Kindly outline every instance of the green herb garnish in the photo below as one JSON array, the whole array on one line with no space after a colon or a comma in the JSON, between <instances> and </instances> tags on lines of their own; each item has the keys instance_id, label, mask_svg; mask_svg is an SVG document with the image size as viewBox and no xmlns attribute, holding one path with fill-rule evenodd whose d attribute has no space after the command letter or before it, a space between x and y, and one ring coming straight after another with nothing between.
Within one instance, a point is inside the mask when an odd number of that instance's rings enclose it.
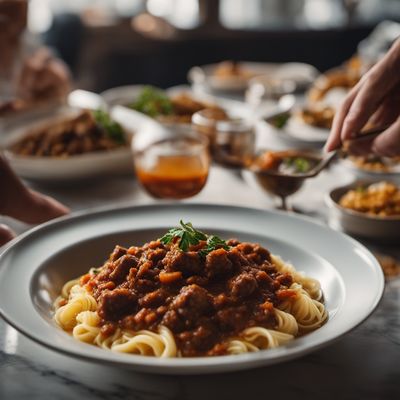
<instances>
[{"instance_id":1,"label":"green herb garnish","mask_svg":"<svg viewBox=\"0 0 400 400\"><path fill-rule=\"evenodd\" d=\"M169 115L173 113L173 106L171 101L169 97L161 90L152 86L146 86L139 95L137 100L129 105L129 107L145 114L152 117L156 117L160 115Z\"/></svg>"},{"instance_id":2,"label":"green herb garnish","mask_svg":"<svg viewBox=\"0 0 400 400\"><path fill-rule=\"evenodd\" d=\"M120 124L115 121L111 119L110 115L106 112L102 110L96 110L92 112L96 122L105 133L114 141L119 144L125 144L126 140L123 129Z\"/></svg>"},{"instance_id":3,"label":"green herb garnish","mask_svg":"<svg viewBox=\"0 0 400 400\"><path fill-rule=\"evenodd\" d=\"M201 257L205 257L207 254L214 250L218 248L222 248L226 250L230 250L230 246L227 245L225 241L218 237L219 236L211 235L213 236L208 236L206 245L199 253Z\"/></svg>"},{"instance_id":4,"label":"green herb garnish","mask_svg":"<svg viewBox=\"0 0 400 400\"><path fill-rule=\"evenodd\" d=\"M287 123L290 117L290 114L288 113L283 113L278 115L277 115L270 119L270 123L275 127L279 129L282 129Z\"/></svg>"},{"instance_id":5,"label":"green herb garnish","mask_svg":"<svg viewBox=\"0 0 400 400\"><path fill-rule=\"evenodd\" d=\"M355 190L357 194L358 193L362 193L366 192L367 189L365 188L367 187L359 186L358 187L357 186Z\"/></svg>"},{"instance_id":6,"label":"green herb garnish","mask_svg":"<svg viewBox=\"0 0 400 400\"><path fill-rule=\"evenodd\" d=\"M94 268L96 267L92 268L91 268L89 272L91 274L96 275L100 273L102 269L101 267L99 268Z\"/></svg>"},{"instance_id":7,"label":"green herb garnish","mask_svg":"<svg viewBox=\"0 0 400 400\"><path fill-rule=\"evenodd\" d=\"M225 241L214 235L208 235L200 231L195 229L191 223L184 223L181 219L179 228L173 228L168 231L160 240L163 244L169 244L175 240L179 240L179 248L183 251L187 251L190 245L198 245L202 241L206 241L205 247L198 252L201 257L205 257L209 253L214 250L221 247L227 250L230 248Z\"/></svg>"},{"instance_id":8,"label":"green herb garnish","mask_svg":"<svg viewBox=\"0 0 400 400\"><path fill-rule=\"evenodd\" d=\"M290 158L288 157L289 158L284 158L284 162L288 167L292 167L295 171L297 173L305 173L309 171L311 167L310 161L308 159L301 157Z\"/></svg>"}]
</instances>

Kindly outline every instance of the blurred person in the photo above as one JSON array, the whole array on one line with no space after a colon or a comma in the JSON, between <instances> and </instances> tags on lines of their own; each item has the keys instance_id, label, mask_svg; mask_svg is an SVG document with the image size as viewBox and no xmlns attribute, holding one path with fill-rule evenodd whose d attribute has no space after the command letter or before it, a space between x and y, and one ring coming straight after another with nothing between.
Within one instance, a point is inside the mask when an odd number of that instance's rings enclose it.
<instances>
[{"instance_id":1,"label":"blurred person","mask_svg":"<svg viewBox=\"0 0 400 400\"><path fill-rule=\"evenodd\" d=\"M339 147L346 141L356 136L367 125L375 127L387 127L380 135L373 139L357 141L349 150L355 154L368 154L373 153L378 155L391 157L400 155L400 37L394 43L385 56L361 78L359 82L348 94L335 116L331 132L325 147L326 151L331 151Z\"/></svg>"},{"instance_id":2,"label":"blurred person","mask_svg":"<svg viewBox=\"0 0 400 400\"><path fill-rule=\"evenodd\" d=\"M68 208L52 198L39 193L26 187L18 177L14 173L2 155L0 153L0 186L1 190L0 203L0 215L6 215L29 224L38 224L63 215L69 212ZM0 223L0 247L15 237L15 233L6 225Z\"/></svg>"},{"instance_id":3,"label":"blurred person","mask_svg":"<svg viewBox=\"0 0 400 400\"><path fill-rule=\"evenodd\" d=\"M70 72L64 63L53 55L49 49L40 44L35 36L26 32L28 7L28 0L0 0L0 100L7 101L17 99L29 103L64 98L70 90Z\"/></svg>"}]
</instances>

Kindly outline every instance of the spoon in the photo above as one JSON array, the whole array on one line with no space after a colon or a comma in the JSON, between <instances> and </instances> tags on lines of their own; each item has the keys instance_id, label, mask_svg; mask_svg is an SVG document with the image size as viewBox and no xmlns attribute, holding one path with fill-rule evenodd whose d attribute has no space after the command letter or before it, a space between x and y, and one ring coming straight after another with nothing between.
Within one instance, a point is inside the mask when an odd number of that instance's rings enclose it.
<instances>
[{"instance_id":1,"label":"spoon","mask_svg":"<svg viewBox=\"0 0 400 400\"><path fill-rule=\"evenodd\" d=\"M315 152L310 151L294 150L293 157L303 157L311 159L319 159L319 161L315 166L305 173L294 173L282 172L278 170L270 169L263 170L254 166L254 158L245 164L244 169L247 170L246 173L252 173L261 187L266 191L278 196L281 200L281 209L285 210L289 210L286 200L286 198L300 189L305 179L311 178L317 176L323 169L327 168L334 158L343 152L344 148L340 148L329 153L322 157L318 156ZM367 138L372 138L378 135L388 127L376 128L365 131L349 141L353 143L359 140L364 140ZM344 144L347 146L348 142Z\"/></svg>"},{"instance_id":2,"label":"spoon","mask_svg":"<svg viewBox=\"0 0 400 400\"><path fill-rule=\"evenodd\" d=\"M315 167L304 173L291 173L281 172L273 170L261 170L257 171L271 176L288 177L301 179L305 178L314 177L320 173L324 169L328 167L333 159L344 152L347 147L359 141L363 141L367 139L372 139L376 137L381 133L389 127L387 126L383 127L369 129L349 140L345 142L341 148L337 149L326 154ZM315 158L316 154L312 152L304 150L304 151L298 150L299 158L301 155L308 156Z\"/></svg>"}]
</instances>

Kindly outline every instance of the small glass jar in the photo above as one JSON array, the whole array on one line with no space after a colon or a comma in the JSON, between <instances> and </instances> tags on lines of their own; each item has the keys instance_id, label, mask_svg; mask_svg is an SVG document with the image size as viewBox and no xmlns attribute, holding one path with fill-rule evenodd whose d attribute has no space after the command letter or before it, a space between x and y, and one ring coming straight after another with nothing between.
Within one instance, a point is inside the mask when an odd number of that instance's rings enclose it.
<instances>
[{"instance_id":1,"label":"small glass jar","mask_svg":"<svg viewBox=\"0 0 400 400\"><path fill-rule=\"evenodd\" d=\"M171 124L157 131L156 126L154 131L145 129L136 133L132 141L132 147L134 158L134 163L137 177L143 188L153 197L167 199L182 199L191 197L199 193L205 185L208 177L209 167L208 140L204 136L192 131L191 127Z\"/></svg>"},{"instance_id":2,"label":"small glass jar","mask_svg":"<svg viewBox=\"0 0 400 400\"><path fill-rule=\"evenodd\" d=\"M192 117L192 123L196 130L209 138L211 155L214 161L226 167L242 167L249 158L253 156L255 149L255 135L254 124L250 121L241 117L236 118L230 116L222 110L206 109L195 113Z\"/></svg>"},{"instance_id":3,"label":"small glass jar","mask_svg":"<svg viewBox=\"0 0 400 400\"><path fill-rule=\"evenodd\" d=\"M256 108L262 105L269 105L269 103L274 106L276 105L276 101L285 95L295 93L298 89L296 82L291 79L277 79L272 77L261 76L252 79L249 83L245 96L246 103L250 105L251 107Z\"/></svg>"}]
</instances>

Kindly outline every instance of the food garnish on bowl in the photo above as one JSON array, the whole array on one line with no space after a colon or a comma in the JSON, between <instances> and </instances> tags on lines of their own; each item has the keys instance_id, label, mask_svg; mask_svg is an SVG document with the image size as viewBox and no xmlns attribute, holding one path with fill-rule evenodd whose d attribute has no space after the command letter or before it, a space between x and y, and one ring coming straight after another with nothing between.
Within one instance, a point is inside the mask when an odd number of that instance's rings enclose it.
<instances>
[{"instance_id":1,"label":"food garnish on bowl","mask_svg":"<svg viewBox=\"0 0 400 400\"><path fill-rule=\"evenodd\" d=\"M112 150L127 145L127 138L121 126L116 122L112 120L108 114L100 110L92 112L84 110L72 117L68 117L49 124L45 124L30 131L17 141L9 146L8 150L14 154L19 156L48 157L57 157L64 158L81 154L95 152Z\"/></svg>"},{"instance_id":2,"label":"food garnish on bowl","mask_svg":"<svg viewBox=\"0 0 400 400\"><path fill-rule=\"evenodd\" d=\"M223 110L216 105L197 100L187 93L183 93L173 96L169 96L162 90L158 88L150 86L146 86L141 92L136 100L128 104L128 107L157 119L161 122L170 123L190 123L193 114L204 109L208 109Z\"/></svg>"},{"instance_id":3,"label":"food garnish on bowl","mask_svg":"<svg viewBox=\"0 0 400 400\"><path fill-rule=\"evenodd\" d=\"M355 188L348 191L340 198L339 203L342 207L370 215L375 216L383 217L400 216L400 189L395 185L389 182L378 182L366 186L360 185Z\"/></svg>"},{"instance_id":4,"label":"food garnish on bowl","mask_svg":"<svg viewBox=\"0 0 400 400\"><path fill-rule=\"evenodd\" d=\"M300 120L306 124L320 128L331 129L335 112L335 111L332 107L326 106L328 107L305 107L298 110L295 114Z\"/></svg>"},{"instance_id":5,"label":"food garnish on bowl","mask_svg":"<svg viewBox=\"0 0 400 400\"><path fill-rule=\"evenodd\" d=\"M207 234L194 228L192 224L181 222L179 226L170 230L160 238L140 246L123 247L117 246L102 266L90 269L88 273L65 284L55 305L55 321L65 330L71 332L75 339L117 352L159 357L195 357L247 353L283 345L298 336L319 328L326 322L328 314L324 306L319 282L296 271L294 267L255 243L242 243L234 239L224 240L217 236Z\"/></svg>"},{"instance_id":6,"label":"food garnish on bowl","mask_svg":"<svg viewBox=\"0 0 400 400\"><path fill-rule=\"evenodd\" d=\"M214 78L223 79L230 79L234 78L247 80L257 75L254 71L249 70L236 61L231 61L227 60L229 61L224 61L219 63L214 70L213 73Z\"/></svg>"},{"instance_id":7,"label":"food garnish on bowl","mask_svg":"<svg viewBox=\"0 0 400 400\"><path fill-rule=\"evenodd\" d=\"M360 156L348 155L348 159L358 168L368 171L375 172L392 172L395 168L400 166L400 157L388 158L372 154L365 156Z\"/></svg>"},{"instance_id":8,"label":"food garnish on bowl","mask_svg":"<svg viewBox=\"0 0 400 400\"><path fill-rule=\"evenodd\" d=\"M350 89L356 85L360 78L359 72L345 66L341 67L335 68L326 72L318 77L308 92L308 99L310 103L318 103L322 101L332 89L337 88Z\"/></svg>"},{"instance_id":9,"label":"food garnish on bowl","mask_svg":"<svg viewBox=\"0 0 400 400\"><path fill-rule=\"evenodd\" d=\"M332 227L342 230L354 235L370 239L374 241L383 241L386 243L392 241L398 243L400 228L400 190L394 183L385 181L373 182L357 181L357 182L333 189L326 197L326 202L330 209L329 222Z\"/></svg>"},{"instance_id":10,"label":"food garnish on bowl","mask_svg":"<svg viewBox=\"0 0 400 400\"><path fill-rule=\"evenodd\" d=\"M265 151L256 157L252 164L252 169L260 171L272 171L282 175L304 174L309 172L319 164L320 158L311 155L307 153L294 150L288 150L286 151Z\"/></svg>"}]
</instances>

